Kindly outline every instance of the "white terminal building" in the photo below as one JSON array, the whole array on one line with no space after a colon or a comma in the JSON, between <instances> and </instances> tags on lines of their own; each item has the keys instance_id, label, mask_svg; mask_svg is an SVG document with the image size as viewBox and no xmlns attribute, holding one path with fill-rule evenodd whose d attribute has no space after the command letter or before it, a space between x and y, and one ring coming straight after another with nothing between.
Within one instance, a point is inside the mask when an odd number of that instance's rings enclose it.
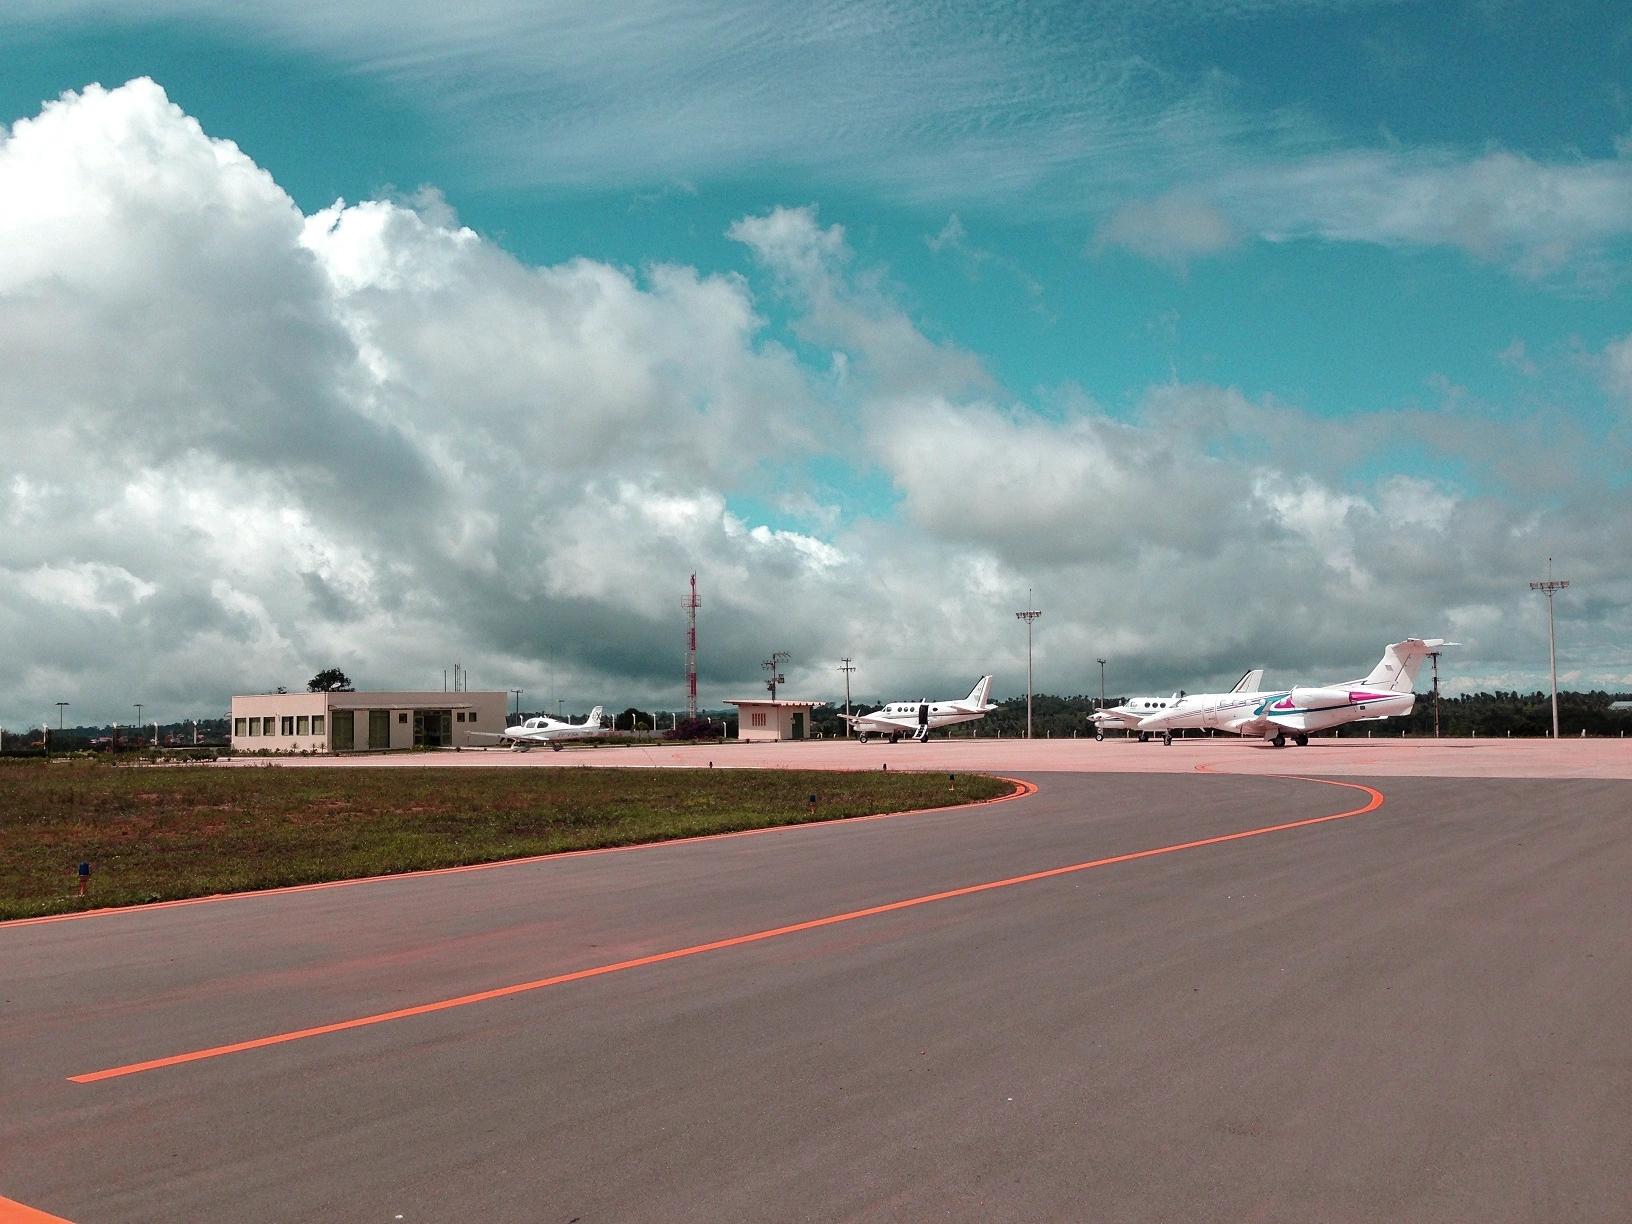
<instances>
[{"instance_id":1,"label":"white terminal building","mask_svg":"<svg viewBox=\"0 0 1632 1224\"><path fill-rule=\"evenodd\" d=\"M738 708L738 741L772 741L803 740L809 737L810 712L816 707L826 703L820 701L753 699L736 699L725 702Z\"/></svg>"},{"instance_id":2,"label":"white terminal building","mask_svg":"<svg viewBox=\"0 0 1632 1224\"><path fill-rule=\"evenodd\" d=\"M241 695L231 698L231 745L236 751L335 752L472 746L470 733L501 734L506 724L508 693L475 691L387 692L336 691Z\"/></svg>"}]
</instances>

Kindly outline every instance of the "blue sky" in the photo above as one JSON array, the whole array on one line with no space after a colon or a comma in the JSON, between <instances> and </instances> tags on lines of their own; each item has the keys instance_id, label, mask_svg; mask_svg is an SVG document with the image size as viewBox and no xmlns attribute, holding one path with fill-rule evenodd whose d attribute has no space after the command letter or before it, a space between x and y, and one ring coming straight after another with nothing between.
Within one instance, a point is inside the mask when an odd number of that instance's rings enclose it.
<instances>
[{"instance_id":1,"label":"blue sky","mask_svg":"<svg viewBox=\"0 0 1632 1224\"><path fill-rule=\"evenodd\" d=\"M51 139L81 149L75 189L151 210L112 126L92 121L81 91L100 83L147 130L233 143L303 215L376 201L447 235L464 230L516 283L514 350L496 350L467 412L563 412L519 459L552 475L537 497L639 504L687 496L716 516L710 539L673 540L638 607L668 599L690 567L777 576L765 590L727 587L746 636L786 634L808 658L808 685L831 683L824 655L873 651L880 687L961 684L963 659L988 657L1012 692L1016 643L994 610L1031 585L1061 601L1045 688L1080 688L1097 652L1123 651L1125 688L1177 686L1253 666L1353 669L1392 635L1446 630L1471 641L1455 688L1535 685L1536 609L1500 597L1555 552L1599 593L1581 608L1579 683L1632 686L1624 580L1632 335L1632 15L1612 4L1187 3L946 5L924 14L883 4L520 5L205 3L24 2L1 22L0 121L31 120L65 94ZM560 467L556 448L595 456L596 428L636 410L622 394L579 388L577 408L528 404L529 334L572 334L595 369L606 319L531 297L526 272L626 277L635 332L692 295L666 295L654 268L681 268L749 313L694 385L642 384L639 410L670 427L696 409L707 441L683 435L637 472L615 459ZM670 696L673 651L637 648L661 623L606 604L528 642L527 610L580 603L563 557L541 544L499 561L535 576L481 642L448 628L459 597L429 581L421 620L392 607L384 587L353 592L352 618L418 646L355 652L355 665L401 685L446 652L491 652L487 670L517 682L566 673L575 699L659 702ZM201 590L225 581L261 610L275 684L348 645L344 614L322 599L280 597L279 560L250 575L64 539L71 558L0 554L35 590L19 624L70 588L137 636L156 628L83 594L86 582ZM357 392L349 364L312 377L446 479L459 419L412 419L396 381ZM342 276L335 300L303 304L376 374L407 308ZM56 168L12 141L17 237L45 232ZM107 661L85 685L165 690L177 704L254 681L221 672L186 682ZM414 572L436 560L319 514L315 534ZM306 476L273 445L206 458L293 490ZM14 718L75 673L63 659L18 661ZM954 666L924 675L916 645L956 598ZM167 475L154 456L111 450L101 457L126 490ZM758 641L705 664L705 685L748 686ZM989 466L946 479L1001 493L1005 505L961 504L938 486L939 462ZM756 438L736 379L783 388ZM471 534L509 508L459 496L446 511ZM200 266L140 269L182 301ZM87 272L75 310L106 321L100 268ZM1245 588L1265 591L1259 618L1217 614ZM40 273L18 269L0 287L21 310ZM307 239L299 259L350 260L352 247ZM1273 610L1282 583L1297 592L1291 637ZM1230 554L1247 523L1273 527L1269 543ZM792 591L813 603L806 622L777 623ZM10 475L51 489L44 460ZM158 101L117 89L138 77L155 83ZM897 610L874 634L868 597ZM610 616L623 646L592 639ZM440 302L457 319L477 291ZM395 258L426 260L423 234ZM1076 531L1129 538L1087 545ZM896 591L878 572L913 575Z\"/></svg>"}]
</instances>

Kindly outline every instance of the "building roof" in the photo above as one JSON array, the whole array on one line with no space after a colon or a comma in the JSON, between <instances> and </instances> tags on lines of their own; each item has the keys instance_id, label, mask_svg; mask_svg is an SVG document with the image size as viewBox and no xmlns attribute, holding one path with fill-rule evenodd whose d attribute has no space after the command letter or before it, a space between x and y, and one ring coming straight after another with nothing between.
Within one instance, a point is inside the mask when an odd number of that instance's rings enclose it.
<instances>
[{"instance_id":1,"label":"building roof","mask_svg":"<svg viewBox=\"0 0 1632 1224\"><path fill-rule=\"evenodd\" d=\"M740 707L749 705L764 706L810 708L827 704L825 701L820 701L789 699L749 698L751 699L726 699L726 704L733 705Z\"/></svg>"}]
</instances>

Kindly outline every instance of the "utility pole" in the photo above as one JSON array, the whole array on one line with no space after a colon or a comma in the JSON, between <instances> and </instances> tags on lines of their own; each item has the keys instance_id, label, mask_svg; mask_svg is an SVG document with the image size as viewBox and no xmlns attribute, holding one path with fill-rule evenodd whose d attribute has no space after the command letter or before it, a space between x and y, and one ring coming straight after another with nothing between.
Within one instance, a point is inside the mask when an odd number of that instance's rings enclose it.
<instances>
[{"instance_id":1,"label":"utility pole","mask_svg":"<svg viewBox=\"0 0 1632 1224\"><path fill-rule=\"evenodd\" d=\"M785 682L785 676L780 673L780 666L791 657L788 651L774 651L770 658L762 663L762 667L768 669L770 677L766 684L770 692L772 702L776 701L777 684Z\"/></svg>"},{"instance_id":2,"label":"utility pole","mask_svg":"<svg viewBox=\"0 0 1632 1224\"><path fill-rule=\"evenodd\" d=\"M1033 680L1032 657L1033 622L1042 615L1042 611L1032 608L1027 610L1015 612L1016 617L1026 622L1028 663L1027 676L1027 722L1026 739L1032 738L1032 684ZM1031 591L1028 587L1028 604L1033 603Z\"/></svg>"},{"instance_id":3,"label":"utility pole","mask_svg":"<svg viewBox=\"0 0 1632 1224\"><path fill-rule=\"evenodd\" d=\"M1557 683L1553 601L1556 593L1569 587L1569 580L1553 580L1552 575L1552 558L1548 557L1547 579L1543 581L1533 581L1529 583L1530 589L1542 591L1546 595L1548 603L1549 649L1552 696L1552 736L1556 741L1559 737L1558 694Z\"/></svg>"},{"instance_id":4,"label":"utility pole","mask_svg":"<svg viewBox=\"0 0 1632 1224\"><path fill-rule=\"evenodd\" d=\"M137 710L138 714L136 722L136 729L139 732L143 725L142 713L143 707L143 703L132 703Z\"/></svg>"},{"instance_id":5,"label":"utility pole","mask_svg":"<svg viewBox=\"0 0 1632 1224\"><path fill-rule=\"evenodd\" d=\"M1438 669L1439 651L1430 651L1429 656L1432 666L1433 699L1434 719L1434 735L1436 739L1440 738L1440 714L1439 701L1440 695Z\"/></svg>"},{"instance_id":6,"label":"utility pole","mask_svg":"<svg viewBox=\"0 0 1632 1224\"><path fill-rule=\"evenodd\" d=\"M1100 711L1104 710L1106 702L1105 668L1107 660L1104 658L1097 658L1101 673L1101 698Z\"/></svg>"},{"instance_id":7,"label":"utility pole","mask_svg":"<svg viewBox=\"0 0 1632 1224\"><path fill-rule=\"evenodd\" d=\"M851 712L851 675L856 669L850 656L844 656L838 669L845 674L845 711L846 719L845 728L846 738L850 738L853 727L848 720Z\"/></svg>"},{"instance_id":8,"label":"utility pole","mask_svg":"<svg viewBox=\"0 0 1632 1224\"><path fill-rule=\"evenodd\" d=\"M515 697L515 713L518 720L520 716L520 700L524 690L520 688L509 690Z\"/></svg>"}]
</instances>

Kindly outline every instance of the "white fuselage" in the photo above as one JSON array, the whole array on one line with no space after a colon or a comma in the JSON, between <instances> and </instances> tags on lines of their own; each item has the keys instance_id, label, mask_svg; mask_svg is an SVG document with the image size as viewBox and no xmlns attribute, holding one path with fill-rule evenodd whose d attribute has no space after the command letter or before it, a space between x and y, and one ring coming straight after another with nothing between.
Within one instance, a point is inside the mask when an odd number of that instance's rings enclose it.
<instances>
[{"instance_id":1,"label":"white fuselage","mask_svg":"<svg viewBox=\"0 0 1632 1224\"><path fill-rule=\"evenodd\" d=\"M523 751L534 745L549 745L555 748L566 742L604 737L612 733L600 724L600 706L582 723L572 723L543 716L534 716L521 723L506 727L499 742L509 744L514 750Z\"/></svg>"},{"instance_id":2,"label":"white fuselage","mask_svg":"<svg viewBox=\"0 0 1632 1224\"><path fill-rule=\"evenodd\" d=\"M1099 729L1112 730L1118 729L1137 730L1142 720L1174 706L1183 698L1180 693L1167 697L1144 697L1132 698L1115 707L1099 710L1090 715L1090 719Z\"/></svg>"},{"instance_id":3,"label":"white fuselage","mask_svg":"<svg viewBox=\"0 0 1632 1224\"><path fill-rule=\"evenodd\" d=\"M896 701L866 715L845 716L863 743L873 736L887 736L893 742L905 736L924 741L932 730L980 719L997 706L987 700L993 677L985 676L978 681L969 695L963 699Z\"/></svg>"},{"instance_id":4,"label":"white fuselage","mask_svg":"<svg viewBox=\"0 0 1632 1224\"><path fill-rule=\"evenodd\" d=\"M1201 694L1189 695L1165 710L1157 712L1139 722L1140 730L1163 732L1192 728L1223 731L1237 734L1273 736L1277 731L1307 734L1315 733L1363 719L1374 719L1409 714L1414 707L1415 694L1374 689L1357 684L1319 688L1303 688L1251 693Z\"/></svg>"}]
</instances>

